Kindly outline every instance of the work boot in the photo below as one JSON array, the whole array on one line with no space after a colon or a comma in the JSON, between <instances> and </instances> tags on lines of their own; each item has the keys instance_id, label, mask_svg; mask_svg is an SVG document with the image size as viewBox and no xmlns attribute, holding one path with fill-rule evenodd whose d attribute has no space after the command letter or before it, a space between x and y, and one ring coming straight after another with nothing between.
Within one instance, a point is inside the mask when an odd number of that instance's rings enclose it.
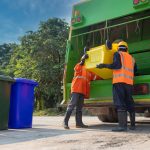
<instances>
[{"instance_id":1,"label":"work boot","mask_svg":"<svg viewBox=\"0 0 150 150\"><path fill-rule=\"evenodd\" d=\"M127 112L123 110L122 111L118 111L118 120L119 126L116 128L115 128L111 130L115 132L120 132L127 131Z\"/></svg>"},{"instance_id":2,"label":"work boot","mask_svg":"<svg viewBox=\"0 0 150 150\"><path fill-rule=\"evenodd\" d=\"M76 120L76 128L88 128L88 126L84 124L83 125L82 118L82 111L77 111L76 114L75 118Z\"/></svg>"},{"instance_id":3,"label":"work boot","mask_svg":"<svg viewBox=\"0 0 150 150\"><path fill-rule=\"evenodd\" d=\"M131 112L130 114L129 112L130 124L129 130L130 129L131 130L135 130L135 112Z\"/></svg>"},{"instance_id":4,"label":"work boot","mask_svg":"<svg viewBox=\"0 0 150 150\"><path fill-rule=\"evenodd\" d=\"M70 129L68 125L68 122L70 118L72 112L70 111L66 111L65 117L63 123L64 128L66 129Z\"/></svg>"}]
</instances>

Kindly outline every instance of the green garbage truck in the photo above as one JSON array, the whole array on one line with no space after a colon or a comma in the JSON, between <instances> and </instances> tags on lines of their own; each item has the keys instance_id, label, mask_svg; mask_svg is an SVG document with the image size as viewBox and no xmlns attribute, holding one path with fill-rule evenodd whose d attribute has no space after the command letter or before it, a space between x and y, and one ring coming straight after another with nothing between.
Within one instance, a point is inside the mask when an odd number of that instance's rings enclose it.
<instances>
[{"instance_id":1,"label":"green garbage truck","mask_svg":"<svg viewBox=\"0 0 150 150\"><path fill-rule=\"evenodd\" d=\"M93 48L97 46L104 45L106 40L108 39L112 42L118 39L123 39L128 43L129 47L129 52L135 59L137 64L138 70L138 76L135 77L134 92L134 98L136 106L136 113L145 113L146 111L147 116L150 112L150 0L89 0L85 0L73 6L71 24L69 36L67 43L64 74L63 81L63 100L61 104L66 105L70 98L70 89L74 71L74 67L84 53L83 48L88 44ZM117 117L116 112L113 105L112 98L112 79L105 80L92 81L91 84L90 98L85 100L85 108L95 115L97 115L100 120L104 122L113 122L117 121Z\"/></svg>"}]
</instances>

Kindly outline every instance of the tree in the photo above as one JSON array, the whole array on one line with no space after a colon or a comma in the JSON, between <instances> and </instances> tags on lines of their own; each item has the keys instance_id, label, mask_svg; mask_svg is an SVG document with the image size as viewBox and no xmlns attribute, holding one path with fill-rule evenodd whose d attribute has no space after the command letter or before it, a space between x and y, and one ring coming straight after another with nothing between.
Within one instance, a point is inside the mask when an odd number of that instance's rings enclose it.
<instances>
[{"instance_id":1,"label":"tree","mask_svg":"<svg viewBox=\"0 0 150 150\"><path fill-rule=\"evenodd\" d=\"M45 22L41 22L38 30L34 32L32 31L27 32L25 35L20 38L21 44L19 45L15 45L13 48L13 53L5 60L9 60L5 72L9 75L17 77L22 77L36 80L39 84L38 88L36 90L36 97L38 105L38 109L42 109L43 107L47 108L48 107L53 107L62 100L61 85L63 70L64 59L65 53L66 42L68 35L68 25L64 20L56 18L52 18L54 19L49 19Z\"/></svg>"},{"instance_id":2,"label":"tree","mask_svg":"<svg viewBox=\"0 0 150 150\"><path fill-rule=\"evenodd\" d=\"M14 50L17 46L17 44L13 43L8 43L10 44L5 43L1 45L0 46L0 74L7 75L9 74L10 76L10 72L6 72L9 71L7 69L7 65L8 67L9 63L11 56L12 55Z\"/></svg>"}]
</instances>

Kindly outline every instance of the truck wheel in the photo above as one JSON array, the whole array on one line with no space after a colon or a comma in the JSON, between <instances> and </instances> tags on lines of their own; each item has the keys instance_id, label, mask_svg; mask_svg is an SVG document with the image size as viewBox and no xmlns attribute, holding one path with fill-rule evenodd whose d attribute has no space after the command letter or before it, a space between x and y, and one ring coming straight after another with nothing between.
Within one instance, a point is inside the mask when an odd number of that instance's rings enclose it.
<instances>
[{"instance_id":1,"label":"truck wheel","mask_svg":"<svg viewBox=\"0 0 150 150\"><path fill-rule=\"evenodd\" d=\"M149 118L150 118L150 109L148 109L148 110L144 112L144 117Z\"/></svg>"},{"instance_id":2,"label":"truck wheel","mask_svg":"<svg viewBox=\"0 0 150 150\"><path fill-rule=\"evenodd\" d=\"M115 110L114 109L110 109L110 113L108 114L100 114L98 115L98 119L103 122L110 122L108 123L114 122L118 122L117 114Z\"/></svg>"},{"instance_id":3,"label":"truck wheel","mask_svg":"<svg viewBox=\"0 0 150 150\"><path fill-rule=\"evenodd\" d=\"M108 118L107 115L106 115L100 114L102 115L98 115L98 119L103 122L108 122Z\"/></svg>"}]
</instances>

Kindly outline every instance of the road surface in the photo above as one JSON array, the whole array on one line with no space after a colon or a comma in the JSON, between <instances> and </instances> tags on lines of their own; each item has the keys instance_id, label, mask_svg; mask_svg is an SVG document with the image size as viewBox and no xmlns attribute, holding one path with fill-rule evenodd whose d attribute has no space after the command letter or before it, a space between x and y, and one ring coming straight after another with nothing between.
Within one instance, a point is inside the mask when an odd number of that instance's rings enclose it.
<instances>
[{"instance_id":1,"label":"road surface","mask_svg":"<svg viewBox=\"0 0 150 150\"><path fill-rule=\"evenodd\" d=\"M4 131L0 131L0 150L150 150L150 119L140 117L139 116L137 120L141 121L146 123L137 123L137 130L130 132L130 131L123 133L117 133L111 132L111 129L117 125L115 124L107 123L103 123L99 121L97 117L91 117L83 116L84 123L90 126L89 129L76 129L75 127L74 116L72 116L69 123L72 130L63 130L62 125L63 117L34 117L33 122L33 129L8 130Z\"/></svg>"}]
</instances>

